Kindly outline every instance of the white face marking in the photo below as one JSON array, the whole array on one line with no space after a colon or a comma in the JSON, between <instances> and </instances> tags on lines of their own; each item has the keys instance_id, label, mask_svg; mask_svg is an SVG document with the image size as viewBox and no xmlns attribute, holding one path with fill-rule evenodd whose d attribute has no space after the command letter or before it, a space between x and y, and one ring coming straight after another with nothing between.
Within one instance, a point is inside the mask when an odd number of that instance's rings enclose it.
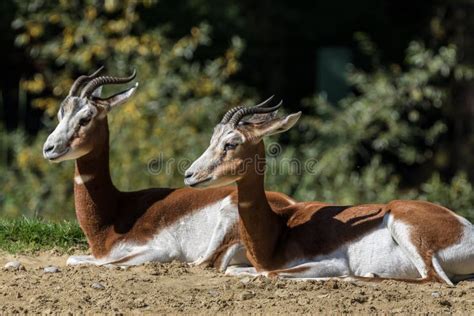
<instances>
[{"instance_id":1,"label":"white face marking","mask_svg":"<svg viewBox=\"0 0 474 316\"><path fill-rule=\"evenodd\" d=\"M252 203L250 202L239 202L239 205L242 207L248 207L252 205Z\"/></svg>"},{"instance_id":2,"label":"white face marking","mask_svg":"<svg viewBox=\"0 0 474 316\"><path fill-rule=\"evenodd\" d=\"M229 143L239 145L233 150L237 151L241 150L242 145L246 140L244 135L239 131L234 129L234 127L228 124L223 125L219 124L215 128L208 147L200 157L195 160L185 173L193 175L185 178L185 184L194 187L221 187L235 182L235 179L225 178L223 182L219 176L214 173L223 163L223 158L225 155L225 145Z\"/></svg>"},{"instance_id":3,"label":"white face marking","mask_svg":"<svg viewBox=\"0 0 474 316\"><path fill-rule=\"evenodd\" d=\"M74 180L76 184L81 185L86 183L93 179L95 177L92 175L78 175L74 177Z\"/></svg>"},{"instance_id":4,"label":"white face marking","mask_svg":"<svg viewBox=\"0 0 474 316\"><path fill-rule=\"evenodd\" d=\"M81 129L87 131L92 123L93 118L97 115L98 111L96 107L88 103L90 101L77 98L78 97L73 97L66 99L66 105L63 104L58 114L59 122L55 129L48 137L43 148L43 154L45 158L53 162L58 162L66 160L76 159L88 153L89 149L71 147L72 141L77 137L78 133Z\"/></svg>"}]
</instances>

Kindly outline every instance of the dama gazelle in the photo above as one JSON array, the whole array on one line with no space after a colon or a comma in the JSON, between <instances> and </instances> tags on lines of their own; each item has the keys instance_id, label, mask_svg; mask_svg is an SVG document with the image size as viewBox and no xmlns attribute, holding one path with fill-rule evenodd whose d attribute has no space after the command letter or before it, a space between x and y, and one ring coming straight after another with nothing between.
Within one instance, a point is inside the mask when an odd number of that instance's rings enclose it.
<instances>
[{"instance_id":1,"label":"dama gazelle","mask_svg":"<svg viewBox=\"0 0 474 316\"><path fill-rule=\"evenodd\" d=\"M436 281L449 283L468 278L474 273L474 229L471 223L444 207L422 201L393 201L387 204L375 204L352 206L340 206L316 202L295 203L284 209L276 210L269 205L264 193L264 137L286 131L296 123L301 113L292 114L281 118L274 117L281 103L276 106L241 108L228 114L215 128L208 148L185 173L185 183L192 187L217 187L236 182L238 189L238 203L241 238L247 250L247 255L254 268L237 268L227 270L232 274L258 274L294 278L362 277L392 278L415 282ZM244 119L247 115L259 113L259 118Z\"/></svg>"},{"instance_id":2,"label":"dama gazelle","mask_svg":"<svg viewBox=\"0 0 474 316\"><path fill-rule=\"evenodd\" d=\"M130 88L107 98L100 98L101 86L108 84L123 84L131 82L135 77L135 71L131 76L124 78L98 75L102 68L89 76L81 76L73 84L68 95L63 101L58 113L59 123L44 144L43 153L45 158L53 162L75 159L74 194L77 218L87 238L92 255L88 256L73 256L68 259L67 264L122 265L134 265L149 261L157 261L164 262L174 260L197 264L210 264L222 270L230 264L247 263L238 234L237 196L235 188L228 187L203 191L186 188L177 189L167 188L158 188L132 192L121 192L113 185L109 170L109 133L107 115L109 111L129 99L137 88L137 84ZM282 194L269 192L268 197L275 208L287 206L292 200Z\"/></svg>"}]
</instances>

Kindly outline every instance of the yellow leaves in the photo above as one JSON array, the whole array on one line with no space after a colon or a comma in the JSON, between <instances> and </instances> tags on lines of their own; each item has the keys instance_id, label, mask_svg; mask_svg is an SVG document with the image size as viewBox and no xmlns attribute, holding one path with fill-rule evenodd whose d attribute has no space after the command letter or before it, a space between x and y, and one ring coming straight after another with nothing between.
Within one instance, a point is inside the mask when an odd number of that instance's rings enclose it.
<instances>
[{"instance_id":1,"label":"yellow leaves","mask_svg":"<svg viewBox=\"0 0 474 316\"><path fill-rule=\"evenodd\" d=\"M215 86L213 82L210 78L206 77L202 77L204 78L200 78L194 86L193 89L197 95L201 97L212 94L215 90Z\"/></svg>"},{"instance_id":2,"label":"yellow leaves","mask_svg":"<svg viewBox=\"0 0 474 316\"><path fill-rule=\"evenodd\" d=\"M239 69L239 64L237 58L237 54L235 50L233 49L228 49L225 54L225 67L223 71L223 72L226 76L230 76L236 73Z\"/></svg>"},{"instance_id":3,"label":"yellow leaves","mask_svg":"<svg viewBox=\"0 0 474 316\"><path fill-rule=\"evenodd\" d=\"M224 73L229 76L235 74L239 69L239 64L237 61L233 60L232 60L228 62L225 68Z\"/></svg>"},{"instance_id":4,"label":"yellow leaves","mask_svg":"<svg viewBox=\"0 0 474 316\"><path fill-rule=\"evenodd\" d=\"M156 1L158 0L143 0L142 2L145 7L150 7L158 2Z\"/></svg>"},{"instance_id":5,"label":"yellow leaves","mask_svg":"<svg viewBox=\"0 0 474 316\"><path fill-rule=\"evenodd\" d=\"M37 154L40 150L37 145L43 145L41 144L35 144L31 146L22 146L15 157L16 163L19 169L24 170L40 169L44 169L45 164L42 155Z\"/></svg>"},{"instance_id":6,"label":"yellow leaves","mask_svg":"<svg viewBox=\"0 0 474 316\"><path fill-rule=\"evenodd\" d=\"M116 0L105 0L104 7L107 12L109 12L109 13L114 11L117 10L118 6L118 1Z\"/></svg>"},{"instance_id":7,"label":"yellow leaves","mask_svg":"<svg viewBox=\"0 0 474 316\"><path fill-rule=\"evenodd\" d=\"M123 116L128 120L132 119L136 119L140 118L140 111L138 111L137 107L135 102L128 102L127 104L123 105L121 111L123 112Z\"/></svg>"},{"instance_id":8,"label":"yellow leaves","mask_svg":"<svg viewBox=\"0 0 474 316\"><path fill-rule=\"evenodd\" d=\"M45 87L45 84L43 75L39 73L36 73L33 78L29 80L23 80L21 83L22 88L28 91L29 92L35 93L39 93L43 91Z\"/></svg>"},{"instance_id":9,"label":"yellow leaves","mask_svg":"<svg viewBox=\"0 0 474 316\"><path fill-rule=\"evenodd\" d=\"M160 55L161 53L161 47L159 43L158 42L154 42L156 43L153 43L151 47L151 51L152 51L154 55Z\"/></svg>"},{"instance_id":10,"label":"yellow leaves","mask_svg":"<svg viewBox=\"0 0 474 316\"><path fill-rule=\"evenodd\" d=\"M143 56L148 54L149 53L149 49L145 46L144 45L140 45L137 50L139 54Z\"/></svg>"},{"instance_id":11,"label":"yellow leaves","mask_svg":"<svg viewBox=\"0 0 474 316\"><path fill-rule=\"evenodd\" d=\"M92 60L92 58L93 54L91 50L85 49L87 50L83 50L79 53L79 57L83 62L88 63Z\"/></svg>"},{"instance_id":12,"label":"yellow leaves","mask_svg":"<svg viewBox=\"0 0 474 316\"><path fill-rule=\"evenodd\" d=\"M27 150L26 149L22 149L18 154L16 158L18 166L22 169L24 169L29 166L30 156Z\"/></svg>"},{"instance_id":13,"label":"yellow leaves","mask_svg":"<svg viewBox=\"0 0 474 316\"><path fill-rule=\"evenodd\" d=\"M115 49L120 52L126 54L134 51L138 45L139 44L137 38L131 36L127 36L117 40L115 44Z\"/></svg>"},{"instance_id":14,"label":"yellow leaves","mask_svg":"<svg viewBox=\"0 0 474 316\"><path fill-rule=\"evenodd\" d=\"M68 50L74 45L74 30L68 27L64 29L63 34L63 49Z\"/></svg>"},{"instance_id":15,"label":"yellow leaves","mask_svg":"<svg viewBox=\"0 0 474 316\"><path fill-rule=\"evenodd\" d=\"M179 106L175 103L171 103L166 109L165 115L167 118L168 119L174 119L178 118L179 114Z\"/></svg>"},{"instance_id":16,"label":"yellow leaves","mask_svg":"<svg viewBox=\"0 0 474 316\"><path fill-rule=\"evenodd\" d=\"M96 8L92 6L88 6L85 11L85 18L89 20L94 20L97 16L97 12Z\"/></svg>"},{"instance_id":17,"label":"yellow leaves","mask_svg":"<svg viewBox=\"0 0 474 316\"><path fill-rule=\"evenodd\" d=\"M164 131L162 127L161 127L157 124L156 124L153 129L153 133L152 134L156 137L160 136L162 135Z\"/></svg>"},{"instance_id":18,"label":"yellow leaves","mask_svg":"<svg viewBox=\"0 0 474 316\"><path fill-rule=\"evenodd\" d=\"M70 1L68 0L60 0L60 6L65 8L69 7L70 3Z\"/></svg>"},{"instance_id":19,"label":"yellow leaves","mask_svg":"<svg viewBox=\"0 0 474 316\"><path fill-rule=\"evenodd\" d=\"M121 33L125 31L129 25L128 21L125 20L125 19L122 19L118 20L112 20L108 22L105 26L105 30L110 33Z\"/></svg>"},{"instance_id":20,"label":"yellow leaves","mask_svg":"<svg viewBox=\"0 0 474 316\"><path fill-rule=\"evenodd\" d=\"M47 98L41 98L35 99L32 101L32 105L37 108L45 110L48 115L53 117L56 113L58 101L57 99L49 97L45 97Z\"/></svg>"},{"instance_id":21,"label":"yellow leaves","mask_svg":"<svg viewBox=\"0 0 474 316\"><path fill-rule=\"evenodd\" d=\"M55 13L49 15L48 20L51 24L56 24L60 22L61 18L61 16L59 14Z\"/></svg>"},{"instance_id":22,"label":"yellow leaves","mask_svg":"<svg viewBox=\"0 0 474 316\"><path fill-rule=\"evenodd\" d=\"M106 47L103 46L99 44L94 44L91 48L91 52L92 54L101 58L106 56L107 51Z\"/></svg>"},{"instance_id":23,"label":"yellow leaves","mask_svg":"<svg viewBox=\"0 0 474 316\"><path fill-rule=\"evenodd\" d=\"M44 30L43 25L39 24L41 23L32 22L28 22L27 24L26 22L26 28L28 35L32 38L37 38L41 36L43 34Z\"/></svg>"},{"instance_id":24,"label":"yellow leaves","mask_svg":"<svg viewBox=\"0 0 474 316\"><path fill-rule=\"evenodd\" d=\"M65 77L61 76L58 81L55 82L52 91L55 97L63 97L69 90L74 81L73 78Z\"/></svg>"},{"instance_id":25,"label":"yellow leaves","mask_svg":"<svg viewBox=\"0 0 474 316\"><path fill-rule=\"evenodd\" d=\"M413 100L417 102L423 99L423 93L417 88L413 88L410 92L410 96Z\"/></svg>"},{"instance_id":26,"label":"yellow leaves","mask_svg":"<svg viewBox=\"0 0 474 316\"><path fill-rule=\"evenodd\" d=\"M160 44L156 38L156 37L152 36L148 34L145 34L140 37L140 44L141 44L138 49L139 54L143 56L150 54L150 53L157 56L161 54L161 48Z\"/></svg>"},{"instance_id":27,"label":"yellow leaves","mask_svg":"<svg viewBox=\"0 0 474 316\"><path fill-rule=\"evenodd\" d=\"M201 36L201 30L197 27L192 27L191 32L192 37L197 38Z\"/></svg>"}]
</instances>

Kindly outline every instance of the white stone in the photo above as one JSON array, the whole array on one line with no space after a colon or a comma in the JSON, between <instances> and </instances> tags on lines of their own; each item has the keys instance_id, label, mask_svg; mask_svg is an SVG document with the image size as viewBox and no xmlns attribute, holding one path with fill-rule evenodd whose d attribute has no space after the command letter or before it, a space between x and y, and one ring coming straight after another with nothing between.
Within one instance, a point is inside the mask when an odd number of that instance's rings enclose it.
<instances>
[{"instance_id":1,"label":"white stone","mask_svg":"<svg viewBox=\"0 0 474 316\"><path fill-rule=\"evenodd\" d=\"M13 270L11 271L25 270L25 269L22 264L18 261L9 261L11 262L7 262L4 267L5 270Z\"/></svg>"},{"instance_id":2,"label":"white stone","mask_svg":"<svg viewBox=\"0 0 474 316\"><path fill-rule=\"evenodd\" d=\"M100 283L93 283L91 286L92 288L100 290L105 289L105 286Z\"/></svg>"},{"instance_id":3,"label":"white stone","mask_svg":"<svg viewBox=\"0 0 474 316\"><path fill-rule=\"evenodd\" d=\"M54 266L47 266L49 267L45 267L44 270L45 273L56 273L60 272L60 269L58 267Z\"/></svg>"}]
</instances>

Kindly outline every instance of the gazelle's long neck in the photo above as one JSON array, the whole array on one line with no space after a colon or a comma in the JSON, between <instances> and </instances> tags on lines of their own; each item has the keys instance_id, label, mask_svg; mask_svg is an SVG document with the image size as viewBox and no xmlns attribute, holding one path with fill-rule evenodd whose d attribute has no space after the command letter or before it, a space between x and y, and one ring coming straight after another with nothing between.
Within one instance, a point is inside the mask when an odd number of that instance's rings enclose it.
<instances>
[{"instance_id":1,"label":"gazelle's long neck","mask_svg":"<svg viewBox=\"0 0 474 316\"><path fill-rule=\"evenodd\" d=\"M109 135L107 117L98 124L102 124L100 131L97 136L98 138L96 146L92 152L76 160L74 183L74 187L75 205L77 218L86 236L94 256L99 257L101 256L107 229L113 222L116 210L118 191L114 186L110 177L109 164Z\"/></svg>"},{"instance_id":2,"label":"gazelle's long neck","mask_svg":"<svg viewBox=\"0 0 474 316\"><path fill-rule=\"evenodd\" d=\"M252 161L248 166L245 176L237 182L238 190L238 207L240 218L240 232L242 240L246 246L251 263L259 270L271 270L276 264L274 256L279 237L281 233L283 221L272 210L266 198L264 187L264 177L265 151L263 141L258 144L257 152L251 157Z\"/></svg>"}]
</instances>

